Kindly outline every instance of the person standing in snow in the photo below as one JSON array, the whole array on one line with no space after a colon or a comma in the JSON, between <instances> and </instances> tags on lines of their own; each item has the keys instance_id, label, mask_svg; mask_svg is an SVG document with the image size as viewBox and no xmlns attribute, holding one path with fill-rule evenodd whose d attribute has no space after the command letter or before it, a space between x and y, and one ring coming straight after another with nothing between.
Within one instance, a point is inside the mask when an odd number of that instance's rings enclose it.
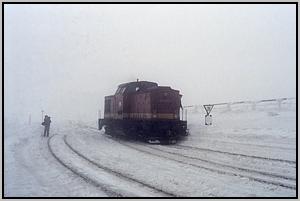
<instances>
[{"instance_id":1,"label":"person standing in snow","mask_svg":"<svg viewBox=\"0 0 300 201\"><path fill-rule=\"evenodd\" d=\"M49 116L47 115L45 115L44 122L41 124L45 127L44 130L44 135L45 137L49 137L49 133L50 125L51 121Z\"/></svg>"}]
</instances>

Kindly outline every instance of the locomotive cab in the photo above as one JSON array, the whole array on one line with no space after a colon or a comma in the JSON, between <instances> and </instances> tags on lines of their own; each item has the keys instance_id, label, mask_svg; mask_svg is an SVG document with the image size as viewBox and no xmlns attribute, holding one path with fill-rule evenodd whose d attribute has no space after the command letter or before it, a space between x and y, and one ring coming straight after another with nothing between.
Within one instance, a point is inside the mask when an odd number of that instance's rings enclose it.
<instances>
[{"instance_id":1,"label":"locomotive cab","mask_svg":"<svg viewBox=\"0 0 300 201\"><path fill-rule=\"evenodd\" d=\"M168 119L179 120L180 118L179 113L180 115L181 98L181 94L180 96L179 91L171 89L170 87L158 87L151 93L152 102L151 109L152 107L153 118L164 119Z\"/></svg>"}]
</instances>

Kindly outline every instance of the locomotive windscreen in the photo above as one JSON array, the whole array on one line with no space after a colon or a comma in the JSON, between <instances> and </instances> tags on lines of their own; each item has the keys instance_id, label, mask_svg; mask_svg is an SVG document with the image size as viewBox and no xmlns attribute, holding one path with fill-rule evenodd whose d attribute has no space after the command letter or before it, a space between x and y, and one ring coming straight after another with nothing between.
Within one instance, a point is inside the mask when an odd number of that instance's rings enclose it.
<instances>
[{"instance_id":1,"label":"locomotive windscreen","mask_svg":"<svg viewBox=\"0 0 300 201\"><path fill-rule=\"evenodd\" d=\"M139 81L137 82L132 82L119 85L119 86L115 94L124 94L137 92L138 90L140 91L144 91L150 88L157 87L158 85L157 83L145 81Z\"/></svg>"}]
</instances>

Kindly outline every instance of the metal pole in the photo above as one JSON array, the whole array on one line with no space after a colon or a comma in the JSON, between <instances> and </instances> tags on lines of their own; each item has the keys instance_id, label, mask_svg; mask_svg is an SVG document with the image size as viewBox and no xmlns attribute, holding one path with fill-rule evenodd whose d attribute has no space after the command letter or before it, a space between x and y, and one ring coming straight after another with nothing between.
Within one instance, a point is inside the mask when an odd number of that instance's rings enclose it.
<instances>
[{"instance_id":1,"label":"metal pole","mask_svg":"<svg viewBox=\"0 0 300 201\"><path fill-rule=\"evenodd\" d=\"M185 118L187 122L187 109L185 111L185 116L186 118Z\"/></svg>"},{"instance_id":2,"label":"metal pole","mask_svg":"<svg viewBox=\"0 0 300 201\"><path fill-rule=\"evenodd\" d=\"M256 103L254 101L252 104L252 110L256 110Z\"/></svg>"},{"instance_id":3,"label":"metal pole","mask_svg":"<svg viewBox=\"0 0 300 201\"><path fill-rule=\"evenodd\" d=\"M43 116L44 110L41 110L42 114L42 123L43 121Z\"/></svg>"},{"instance_id":4,"label":"metal pole","mask_svg":"<svg viewBox=\"0 0 300 201\"><path fill-rule=\"evenodd\" d=\"M281 109L281 105L283 100L281 99L276 100L278 101L278 109Z\"/></svg>"},{"instance_id":5,"label":"metal pole","mask_svg":"<svg viewBox=\"0 0 300 201\"><path fill-rule=\"evenodd\" d=\"M182 113L181 118L182 122L184 120L183 115L183 107L180 109L182 110L181 113Z\"/></svg>"},{"instance_id":6,"label":"metal pole","mask_svg":"<svg viewBox=\"0 0 300 201\"><path fill-rule=\"evenodd\" d=\"M227 103L227 107L228 111L231 111L231 103Z\"/></svg>"}]
</instances>

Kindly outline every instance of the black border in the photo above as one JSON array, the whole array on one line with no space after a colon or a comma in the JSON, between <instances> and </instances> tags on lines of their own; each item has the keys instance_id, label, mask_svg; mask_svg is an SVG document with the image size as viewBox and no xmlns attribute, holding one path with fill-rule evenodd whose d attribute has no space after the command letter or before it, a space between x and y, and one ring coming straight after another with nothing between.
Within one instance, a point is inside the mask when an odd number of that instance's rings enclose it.
<instances>
[{"instance_id":1,"label":"black border","mask_svg":"<svg viewBox=\"0 0 300 201\"><path fill-rule=\"evenodd\" d=\"M98 198L105 199L200 199L261 199L298 199L298 2L293 2L2 2L2 199L39 199L43 198L48 199L94 199ZM296 6L296 197L182 197L178 198L160 197L124 197L119 198L111 197L5 197L4 194L4 5L7 4L295 4Z\"/></svg>"}]
</instances>

